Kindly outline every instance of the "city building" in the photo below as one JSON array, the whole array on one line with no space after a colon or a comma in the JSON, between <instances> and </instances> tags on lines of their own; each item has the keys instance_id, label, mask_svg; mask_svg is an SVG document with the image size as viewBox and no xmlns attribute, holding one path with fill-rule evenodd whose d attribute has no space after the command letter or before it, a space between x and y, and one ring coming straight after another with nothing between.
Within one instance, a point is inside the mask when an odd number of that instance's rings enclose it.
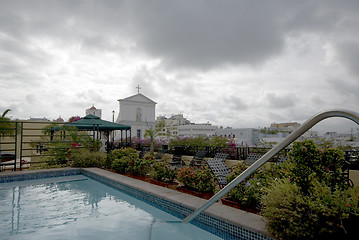
<instances>
[{"instance_id":1,"label":"city building","mask_svg":"<svg viewBox=\"0 0 359 240\"><path fill-rule=\"evenodd\" d=\"M159 132L159 136L160 135L171 137L177 137L175 136L184 137L190 137L207 136L211 136L215 135L218 126L214 126L208 122L206 123L200 123L198 124L192 123L184 117L183 118L183 114L178 114L176 115L172 115L172 116L168 118L164 116L157 117L157 122L162 121L166 124L165 125L163 129Z\"/></svg>"},{"instance_id":2,"label":"city building","mask_svg":"<svg viewBox=\"0 0 359 240\"><path fill-rule=\"evenodd\" d=\"M193 124L179 125L178 128L178 136L181 137L190 137L207 136L211 136L215 135L218 128L217 126L213 126L212 124L208 123L204 123L202 124Z\"/></svg>"},{"instance_id":3,"label":"city building","mask_svg":"<svg viewBox=\"0 0 359 240\"><path fill-rule=\"evenodd\" d=\"M90 108L88 109L86 109L86 116L91 114L92 115L96 116L101 118L102 112L102 110L100 109L96 109L94 105Z\"/></svg>"},{"instance_id":4,"label":"city building","mask_svg":"<svg viewBox=\"0 0 359 240\"><path fill-rule=\"evenodd\" d=\"M338 135L337 132L327 132L324 134L324 138L328 140L335 140L336 139Z\"/></svg>"},{"instance_id":5,"label":"city building","mask_svg":"<svg viewBox=\"0 0 359 240\"><path fill-rule=\"evenodd\" d=\"M290 123L272 123L270 126L269 130L276 131L286 131L291 132L299 128L300 126L300 124L296 122L292 122Z\"/></svg>"},{"instance_id":6,"label":"city building","mask_svg":"<svg viewBox=\"0 0 359 240\"><path fill-rule=\"evenodd\" d=\"M232 128L229 127L225 128L218 128L215 135L220 136L232 138L235 141L237 145L248 146L252 146L256 145L259 141L259 139L258 130L253 128Z\"/></svg>"},{"instance_id":7,"label":"city building","mask_svg":"<svg viewBox=\"0 0 359 240\"><path fill-rule=\"evenodd\" d=\"M55 120L53 121L57 122L65 122L63 118L60 116Z\"/></svg>"},{"instance_id":8,"label":"city building","mask_svg":"<svg viewBox=\"0 0 359 240\"><path fill-rule=\"evenodd\" d=\"M172 115L172 116L168 118L164 116L161 116L157 117L157 122L161 121L164 122L165 125L163 129L159 133L159 135L170 136L178 136L178 128L180 125L184 125L191 124L191 122L185 118L184 119L183 114L179 114L175 115Z\"/></svg>"}]
</instances>

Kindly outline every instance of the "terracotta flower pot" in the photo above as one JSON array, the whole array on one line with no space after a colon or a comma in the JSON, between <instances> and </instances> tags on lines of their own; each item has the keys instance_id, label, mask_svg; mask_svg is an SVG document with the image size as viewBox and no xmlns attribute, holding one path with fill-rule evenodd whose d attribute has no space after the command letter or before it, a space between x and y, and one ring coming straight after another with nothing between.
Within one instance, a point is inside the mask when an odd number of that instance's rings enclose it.
<instances>
[{"instance_id":1,"label":"terracotta flower pot","mask_svg":"<svg viewBox=\"0 0 359 240\"><path fill-rule=\"evenodd\" d=\"M229 198L228 197L226 198L221 198L221 201L223 205L225 205L239 209L256 214L258 214L260 213L260 209L256 208L252 208L244 207L241 203L233 201Z\"/></svg>"},{"instance_id":2,"label":"terracotta flower pot","mask_svg":"<svg viewBox=\"0 0 359 240\"><path fill-rule=\"evenodd\" d=\"M195 196L209 200L207 199L209 199L215 194L213 193L203 193L188 189L189 188L181 187L177 187L177 189L175 189L181 192Z\"/></svg>"}]
</instances>

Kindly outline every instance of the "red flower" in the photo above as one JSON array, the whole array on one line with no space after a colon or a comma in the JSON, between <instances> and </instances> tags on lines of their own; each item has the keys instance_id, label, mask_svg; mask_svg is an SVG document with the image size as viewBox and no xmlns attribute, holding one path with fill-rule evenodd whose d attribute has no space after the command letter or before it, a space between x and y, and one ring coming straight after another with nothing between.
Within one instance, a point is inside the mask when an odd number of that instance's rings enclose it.
<instances>
[{"instance_id":1,"label":"red flower","mask_svg":"<svg viewBox=\"0 0 359 240\"><path fill-rule=\"evenodd\" d=\"M80 146L81 145L76 142L73 142L72 145L73 148L79 148Z\"/></svg>"}]
</instances>

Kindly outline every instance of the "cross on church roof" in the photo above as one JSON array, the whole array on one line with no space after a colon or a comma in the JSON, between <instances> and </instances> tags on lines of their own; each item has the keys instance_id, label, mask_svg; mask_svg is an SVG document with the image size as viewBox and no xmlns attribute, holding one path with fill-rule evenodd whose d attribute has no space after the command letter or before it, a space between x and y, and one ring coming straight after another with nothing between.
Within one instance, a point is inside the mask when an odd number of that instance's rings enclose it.
<instances>
[{"instance_id":1,"label":"cross on church roof","mask_svg":"<svg viewBox=\"0 0 359 240\"><path fill-rule=\"evenodd\" d=\"M141 86L140 88L139 84L136 88L138 89L138 93L140 93Z\"/></svg>"}]
</instances>

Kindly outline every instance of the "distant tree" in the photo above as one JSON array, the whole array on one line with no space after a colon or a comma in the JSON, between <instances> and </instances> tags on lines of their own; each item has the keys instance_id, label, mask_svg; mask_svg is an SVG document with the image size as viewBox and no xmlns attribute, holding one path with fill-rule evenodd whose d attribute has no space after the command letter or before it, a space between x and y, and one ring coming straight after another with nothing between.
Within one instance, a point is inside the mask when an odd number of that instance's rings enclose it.
<instances>
[{"instance_id":1,"label":"distant tree","mask_svg":"<svg viewBox=\"0 0 359 240\"><path fill-rule=\"evenodd\" d=\"M6 115L12 110L8 109L4 111L4 112L0 117L0 147L1 145L1 140L4 136L8 135L12 135L14 132L13 125L10 121L10 118L6 117Z\"/></svg>"},{"instance_id":2,"label":"distant tree","mask_svg":"<svg viewBox=\"0 0 359 240\"><path fill-rule=\"evenodd\" d=\"M2 115L1 114L0 121L0 136L2 137L6 135L11 135L13 133L12 124L10 121L10 118L6 117L6 114L12 110L8 109L7 110L6 109Z\"/></svg>"},{"instance_id":3,"label":"distant tree","mask_svg":"<svg viewBox=\"0 0 359 240\"><path fill-rule=\"evenodd\" d=\"M148 130L145 131L145 133L144 137L149 137L150 139L150 153L153 154L154 150L154 141L157 136L161 130L165 127L165 122L163 121L159 121L155 127L151 126Z\"/></svg>"},{"instance_id":4,"label":"distant tree","mask_svg":"<svg viewBox=\"0 0 359 240\"><path fill-rule=\"evenodd\" d=\"M69 123L75 122L81 119L81 117L79 116L73 116L69 118L68 122L71 122Z\"/></svg>"}]
</instances>

